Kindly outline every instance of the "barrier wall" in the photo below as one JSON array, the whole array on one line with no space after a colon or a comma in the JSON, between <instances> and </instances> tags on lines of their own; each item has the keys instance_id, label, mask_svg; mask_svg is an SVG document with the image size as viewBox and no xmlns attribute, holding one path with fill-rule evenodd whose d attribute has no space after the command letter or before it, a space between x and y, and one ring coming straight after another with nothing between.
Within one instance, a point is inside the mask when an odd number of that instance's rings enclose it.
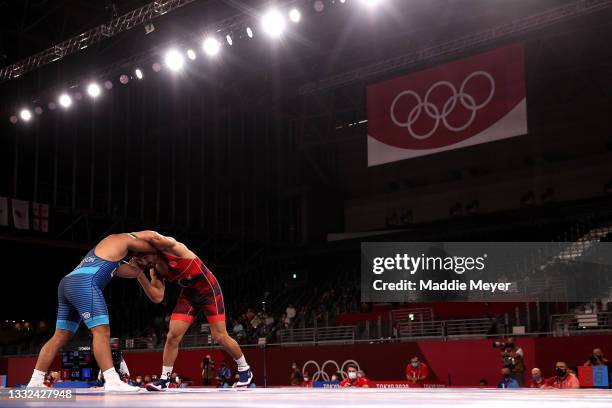
<instances>
[{"instance_id":1,"label":"barrier wall","mask_svg":"<svg viewBox=\"0 0 612 408\"><path fill-rule=\"evenodd\" d=\"M295 347L268 347L265 351L260 348L245 348L244 352L254 371L256 383L262 386L264 381L264 353L267 381L268 385L288 385L291 362L296 361L313 376L325 377L324 372L329 376L351 360L367 371L371 380L404 380L405 367L411 357L417 354L430 368L431 380L443 382L455 386L469 386L478 385L480 379L486 379L490 385L499 382L501 362L499 352L491 346L492 340L451 340L447 341L426 341L386 344L371 344ZM612 336L581 336L554 338L521 338L516 342L524 349L527 371L538 365L546 377L553 375L556 360L565 360L571 367L583 364L596 346L608 353L612 353ZM220 349L195 350L180 351L174 370L194 380L197 386L201 384L200 363L207 353L217 362L223 359L232 360ZM132 375L160 373L162 352L125 352L124 354ZM28 381L35 363L35 357L6 357L4 364L0 358L0 367L6 367L6 372L9 386ZM53 369L59 368L59 359L55 360Z\"/></svg>"}]
</instances>

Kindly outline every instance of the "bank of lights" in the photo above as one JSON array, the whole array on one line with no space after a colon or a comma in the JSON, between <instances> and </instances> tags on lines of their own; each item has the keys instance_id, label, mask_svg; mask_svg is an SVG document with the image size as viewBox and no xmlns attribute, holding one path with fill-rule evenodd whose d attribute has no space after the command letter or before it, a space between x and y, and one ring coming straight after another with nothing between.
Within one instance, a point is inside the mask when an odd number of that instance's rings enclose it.
<instances>
[{"instance_id":1,"label":"bank of lights","mask_svg":"<svg viewBox=\"0 0 612 408\"><path fill-rule=\"evenodd\" d=\"M240 30L230 29L224 33L220 30L212 34L205 36L201 43L203 54L211 58L217 57L223 50L223 46L230 47L241 39L253 39L260 30L269 37L275 39L283 37L290 23L297 24L305 17L298 6L285 9L271 8L265 11L259 20L258 28L252 25L245 25ZM69 109L75 101L80 102L84 94L93 99L100 97L103 91L109 91L118 83L105 79L98 83L94 82L85 85L81 90L77 88L72 94L64 93L57 98L44 105L36 107L35 112L28 108L23 108L9 118L11 123L24 122L30 122L37 115L41 115L44 107L51 111L55 111L57 107ZM170 48L163 56L163 61L153 62L152 67L152 72L157 73L162 70L162 66L171 72L179 72L184 68L186 63L197 60L197 54L195 48L186 48L181 50L177 48ZM145 73L143 67L134 68L132 75L123 73L119 78L119 82L125 86L131 79L143 80ZM369 8L373 8L381 4L385 0L352 0ZM336 2L342 5L348 4L349 0L339 0Z\"/></svg>"}]
</instances>

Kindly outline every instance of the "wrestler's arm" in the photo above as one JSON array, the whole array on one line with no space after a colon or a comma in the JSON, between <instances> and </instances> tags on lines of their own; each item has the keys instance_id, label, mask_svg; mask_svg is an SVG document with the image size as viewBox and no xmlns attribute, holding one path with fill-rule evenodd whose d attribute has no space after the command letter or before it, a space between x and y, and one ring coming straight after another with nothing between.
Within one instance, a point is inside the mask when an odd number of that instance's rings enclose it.
<instances>
[{"instance_id":1,"label":"wrestler's arm","mask_svg":"<svg viewBox=\"0 0 612 408\"><path fill-rule=\"evenodd\" d=\"M131 233L138 238L145 241L160 251L172 253L174 255L180 257L190 257L195 256L185 245L179 242L174 238L162 235L155 231L140 231L140 232Z\"/></svg>"},{"instance_id":2,"label":"wrestler's arm","mask_svg":"<svg viewBox=\"0 0 612 408\"><path fill-rule=\"evenodd\" d=\"M156 253L156 247L152 246L149 242L131 234L112 234L103 239L95 248L95 254L104 259L111 261L118 261L124 258L129 252L148 253Z\"/></svg>"},{"instance_id":3,"label":"wrestler's arm","mask_svg":"<svg viewBox=\"0 0 612 408\"><path fill-rule=\"evenodd\" d=\"M120 265L115 271L113 275L120 278L136 278L142 273L143 273L142 269L136 266L132 265L132 263L126 263Z\"/></svg>"},{"instance_id":4,"label":"wrestler's arm","mask_svg":"<svg viewBox=\"0 0 612 408\"><path fill-rule=\"evenodd\" d=\"M138 275L137 279L144 291L147 296L154 303L160 303L163 301L165 290L165 285L163 280L157 278L156 271L152 267L149 271L150 281L147 278L143 272Z\"/></svg>"}]
</instances>

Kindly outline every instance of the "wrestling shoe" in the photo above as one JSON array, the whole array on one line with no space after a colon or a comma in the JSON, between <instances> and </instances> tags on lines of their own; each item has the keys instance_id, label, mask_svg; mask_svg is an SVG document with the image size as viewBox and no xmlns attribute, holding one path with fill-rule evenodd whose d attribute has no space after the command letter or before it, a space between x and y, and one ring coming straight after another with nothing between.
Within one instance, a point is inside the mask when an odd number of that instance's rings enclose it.
<instances>
[{"instance_id":1,"label":"wrestling shoe","mask_svg":"<svg viewBox=\"0 0 612 408\"><path fill-rule=\"evenodd\" d=\"M31 381L27 384L26 388L48 388L44 385L43 381L29 380Z\"/></svg>"},{"instance_id":2,"label":"wrestling shoe","mask_svg":"<svg viewBox=\"0 0 612 408\"><path fill-rule=\"evenodd\" d=\"M139 392L140 388L138 387L132 386L122 381L116 382L111 382L107 381L104 385L104 390L107 392Z\"/></svg>"},{"instance_id":3,"label":"wrestling shoe","mask_svg":"<svg viewBox=\"0 0 612 408\"><path fill-rule=\"evenodd\" d=\"M246 387L250 385L253 379L253 375L250 369L250 367L242 371L239 371L239 380L236 384L237 387Z\"/></svg>"},{"instance_id":4,"label":"wrestling shoe","mask_svg":"<svg viewBox=\"0 0 612 408\"><path fill-rule=\"evenodd\" d=\"M160 379L156 381L151 383L146 384L145 387L148 391L157 391L157 392L161 391L165 391L168 387L169 379Z\"/></svg>"}]
</instances>

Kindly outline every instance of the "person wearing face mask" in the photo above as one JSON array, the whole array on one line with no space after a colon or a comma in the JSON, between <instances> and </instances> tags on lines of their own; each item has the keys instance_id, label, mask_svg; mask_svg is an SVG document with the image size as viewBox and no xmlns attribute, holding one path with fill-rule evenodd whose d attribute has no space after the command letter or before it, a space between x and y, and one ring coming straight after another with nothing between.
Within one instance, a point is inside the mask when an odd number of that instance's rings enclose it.
<instances>
[{"instance_id":1,"label":"person wearing face mask","mask_svg":"<svg viewBox=\"0 0 612 408\"><path fill-rule=\"evenodd\" d=\"M510 367L506 366L505 365L502 369L501 374L502 372L503 379L498 383L497 388L504 388L502 389L511 388L520 388L520 387L517 381L512 376L512 372Z\"/></svg>"},{"instance_id":2,"label":"person wearing face mask","mask_svg":"<svg viewBox=\"0 0 612 408\"><path fill-rule=\"evenodd\" d=\"M412 386L421 386L427 379L429 375L429 371L428 367L425 363L421 362L417 356L411 357L411 362L407 365L406 370L406 379L410 382Z\"/></svg>"},{"instance_id":3,"label":"person wearing face mask","mask_svg":"<svg viewBox=\"0 0 612 408\"><path fill-rule=\"evenodd\" d=\"M550 384L545 388L571 389L579 388L579 381L575 374L572 373L568 368L566 362L560 361L556 363L555 373L557 375L550 380Z\"/></svg>"},{"instance_id":4,"label":"person wearing face mask","mask_svg":"<svg viewBox=\"0 0 612 408\"><path fill-rule=\"evenodd\" d=\"M341 372L334 372L336 373L332 374L330 381L333 382L338 382L339 384L341 377Z\"/></svg>"},{"instance_id":5,"label":"person wearing face mask","mask_svg":"<svg viewBox=\"0 0 612 408\"><path fill-rule=\"evenodd\" d=\"M311 387L313 386L311 376L310 378L310 373L307 371L306 370L303 374L303 380L301 386L304 387Z\"/></svg>"},{"instance_id":6,"label":"person wearing face mask","mask_svg":"<svg viewBox=\"0 0 612 408\"><path fill-rule=\"evenodd\" d=\"M541 370L538 368L533 368L531 371L531 378L528 382L528 388L544 388L546 384L545 380L542 376Z\"/></svg>"},{"instance_id":7,"label":"person wearing face mask","mask_svg":"<svg viewBox=\"0 0 612 408\"><path fill-rule=\"evenodd\" d=\"M369 387L368 381L363 378L359 378L357 374L357 367L353 365L349 365L347 369L347 377L338 385L342 388L347 387L365 387L365 388Z\"/></svg>"},{"instance_id":8,"label":"person wearing face mask","mask_svg":"<svg viewBox=\"0 0 612 408\"><path fill-rule=\"evenodd\" d=\"M144 387L143 377L139 375L138 375L135 380L134 385L142 388L143 387Z\"/></svg>"}]
</instances>

